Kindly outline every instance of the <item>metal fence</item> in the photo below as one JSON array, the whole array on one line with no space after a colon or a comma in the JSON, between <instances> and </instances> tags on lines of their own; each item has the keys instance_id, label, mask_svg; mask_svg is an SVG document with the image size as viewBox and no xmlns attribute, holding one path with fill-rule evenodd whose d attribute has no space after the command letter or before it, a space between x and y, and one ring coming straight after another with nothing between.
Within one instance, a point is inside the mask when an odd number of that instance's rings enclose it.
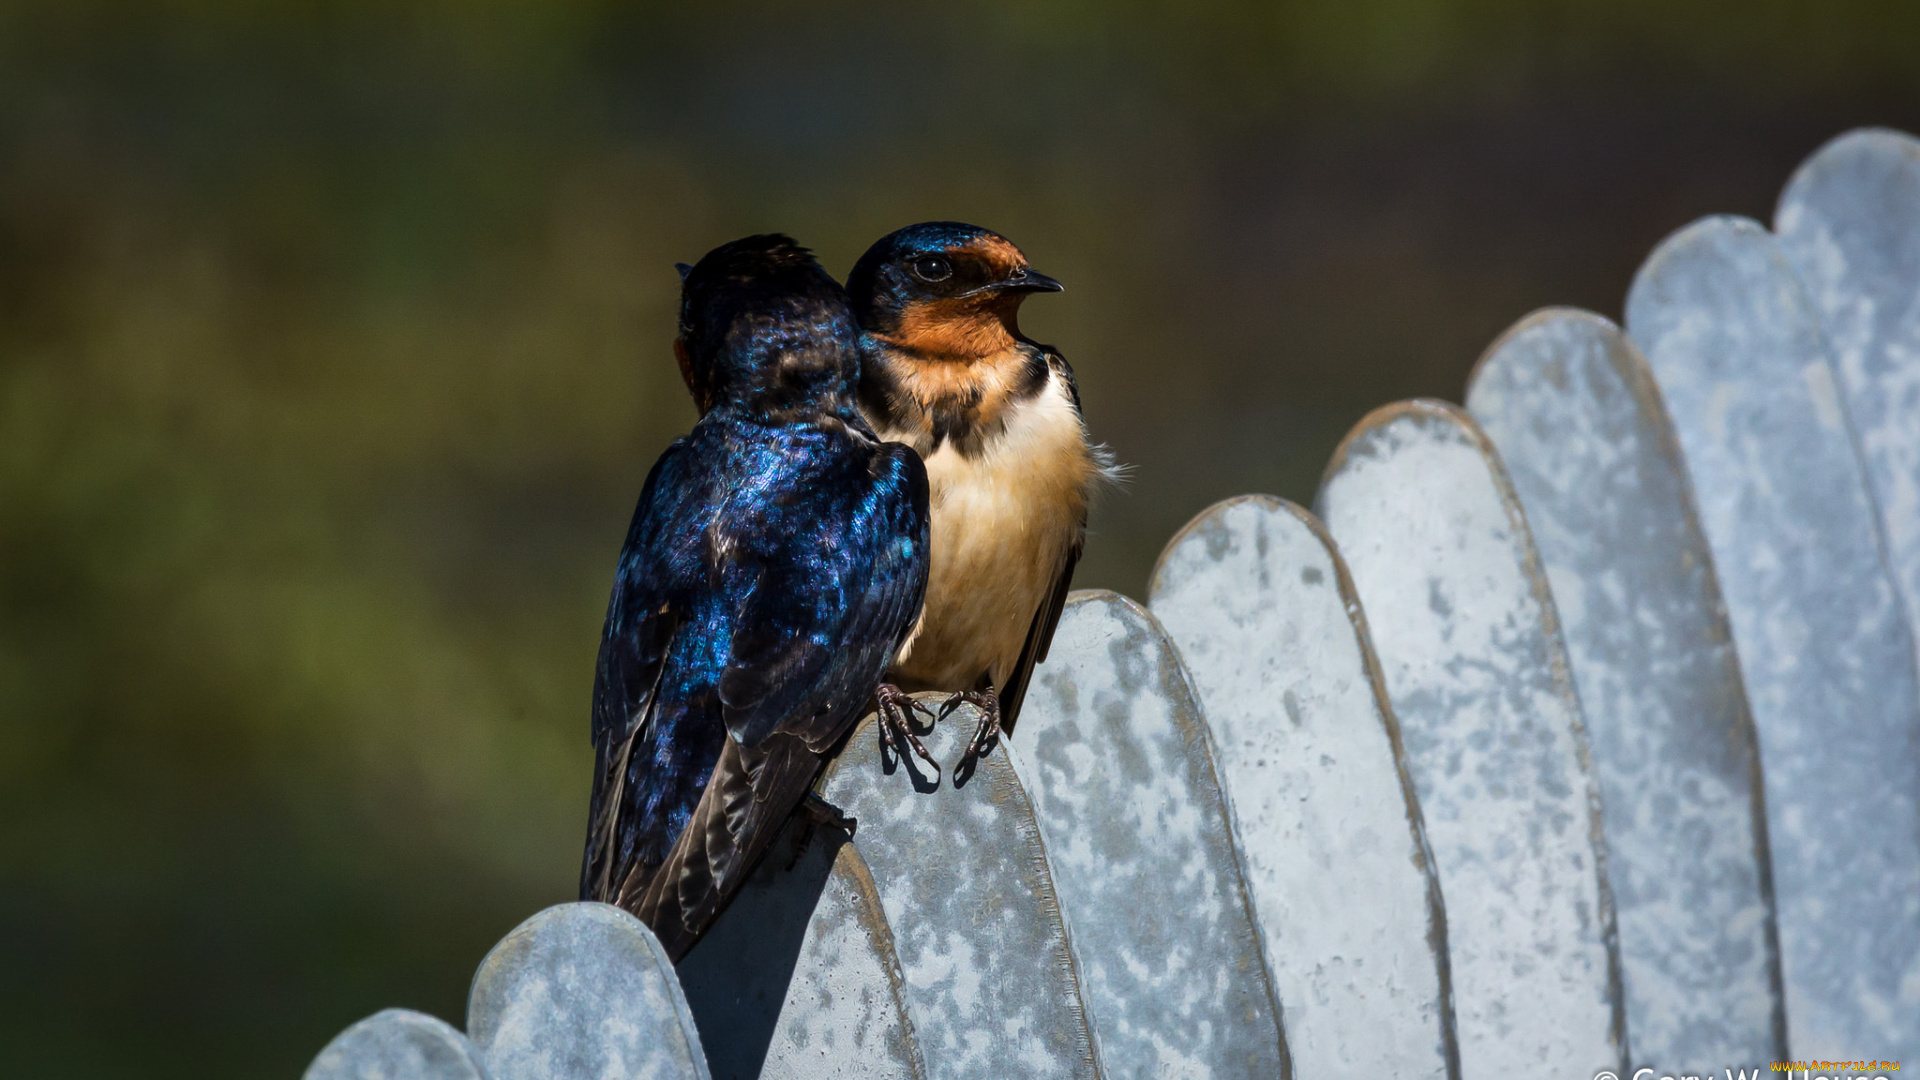
<instances>
[{"instance_id":1,"label":"metal fence","mask_svg":"<svg viewBox=\"0 0 1920 1080\"><path fill-rule=\"evenodd\" d=\"M497 945L476 974L464 1033L422 1014L390 1009L351 1027L319 1054L307 1076L558 1080L705 1077L1563 1077L1754 1074L1786 1060L1920 1062L1920 697L1913 616L1920 603L1920 141L1873 129L1843 135L1812 156L1787 184L1773 225L1715 216L1678 231L1645 261L1626 303L1626 329L1581 310L1544 310L1519 321L1482 357L1460 406L1426 400L1386 405L1363 420L1334 455L1312 512L1278 499L1250 495L1212 506L1173 538L1156 568L1147 608L1110 592L1075 594L1014 734L959 785L881 750L869 721L823 781L824 795L860 820L855 840L786 836L711 935L675 971L639 921L604 905L565 905L537 914ZM964 710L930 735L930 748L952 761L976 718Z\"/></svg>"}]
</instances>

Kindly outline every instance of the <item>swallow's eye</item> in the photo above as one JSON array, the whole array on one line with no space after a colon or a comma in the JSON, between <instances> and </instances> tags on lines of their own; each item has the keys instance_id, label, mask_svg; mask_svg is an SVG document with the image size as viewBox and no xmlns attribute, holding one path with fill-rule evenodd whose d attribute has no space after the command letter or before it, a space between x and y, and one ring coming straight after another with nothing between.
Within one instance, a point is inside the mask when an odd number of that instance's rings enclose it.
<instances>
[{"instance_id":1,"label":"swallow's eye","mask_svg":"<svg viewBox=\"0 0 1920 1080\"><path fill-rule=\"evenodd\" d=\"M946 257L935 255L917 258L913 264L914 273L921 279L930 283L945 281L953 275L953 268L951 263Z\"/></svg>"}]
</instances>

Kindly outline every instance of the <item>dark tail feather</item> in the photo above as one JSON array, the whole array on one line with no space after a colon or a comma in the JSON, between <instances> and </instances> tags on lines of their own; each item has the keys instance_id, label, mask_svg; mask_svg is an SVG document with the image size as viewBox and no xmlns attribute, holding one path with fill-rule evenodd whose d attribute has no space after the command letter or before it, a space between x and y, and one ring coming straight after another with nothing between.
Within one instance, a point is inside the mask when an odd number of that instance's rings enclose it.
<instances>
[{"instance_id":1,"label":"dark tail feather","mask_svg":"<svg viewBox=\"0 0 1920 1080\"><path fill-rule=\"evenodd\" d=\"M617 747L602 747L596 755L597 774L590 807L588 833L583 860L579 898L584 901L612 902L611 893L617 880L616 869L619 842L618 831L625 777L628 767L628 754L632 740L631 736Z\"/></svg>"},{"instance_id":2,"label":"dark tail feather","mask_svg":"<svg viewBox=\"0 0 1920 1080\"><path fill-rule=\"evenodd\" d=\"M758 864L818 774L823 762L799 738L774 734L758 749L747 749L729 737L694 813L661 866L643 880L631 880L621 891L619 903L647 923L675 963L686 955L716 920Z\"/></svg>"}]
</instances>

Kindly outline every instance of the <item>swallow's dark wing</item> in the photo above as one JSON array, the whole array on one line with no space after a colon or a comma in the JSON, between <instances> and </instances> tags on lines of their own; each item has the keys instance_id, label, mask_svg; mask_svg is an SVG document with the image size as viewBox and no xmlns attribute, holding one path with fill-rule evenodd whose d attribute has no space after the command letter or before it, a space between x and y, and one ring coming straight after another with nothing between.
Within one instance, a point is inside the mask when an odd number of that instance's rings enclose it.
<instances>
[{"instance_id":1,"label":"swallow's dark wing","mask_svg":"<svg viewBox=\"0 0 1920 1080\"><path fill-rule=\"evenodd\" d=\"M744 745L753 745L778 732L800 738L817 753L826 751L844 732L848 710L862 709L914 622L926 593L929 522L927 473L919 457L902 443L881 443L859 479L863 490L843 520L825 522L795 538L800 550L768 567L737 624L731 662L719 686L730 734ZM795 499L816 498L818 493L798 492Z\"/></svg>"},{"instance_id":2,"label":"swallow's dark wing","mask_svg":"<svg viewBox=\"0 0 1920 1080\"><path fill-rule=\"evenodd\" d=\"M1051 371L1063 384L1076 414L1083 415L1080 395L1078 390L1077 381L1071 366L1060 352L1051 346L1040 345Z\"/></svg>"},{"instance_id":3,"label":"swallow's dark wing","mask_svg":"<svg viewBox=\"0 0 1920 1080\"><path fill-rule=\"evenodd\" d=\"M850 480L857 489L845 500L816 489L799 489L769 507L768 521L801 522L755 565L742 568L753 580L734 624L731 658L718 686L729 738L691 819L661 867L635 899L634 910L652 927L675 960L691 947L728 902L814 781L829 750L860 715L918 616L926 586L929 518L926 474L918 456L900 444L885 444ZM810 510L807 503L827 504L828 510Z\"/></svg>"},{"instance_id":4,"label":"swallow's dark wing","mask_svg":"<svg viewBox=\"0 0 1920 1080\"><path fill-rule=\"evenodd\" d=\"M1068 595L1071 590L1073 574L1084 546L1085 523L1084 518L1072 543L1063 554L1056 571L1053 588L1035 615L1017 663L998 693L1003 731L1011 733L1016 722L1035 667L1046 659Z\"/></svg>"},{"instance_id":5,"label":"swallow's dark wing","mask_svg":"<svg viewBox=\"0 0 1920 1080\"><path fill-rule=\"evenodd\" d=\"M997 688L1003 730L1011 734L1017 720L1035 667L1046 659L1068 595L1071 591L1073 574L1084 547L1086 519L1083 513L1070 544L1063 553L1056 567L1053 587L1035 614L1018 661L1001 687ZM1071 367L1059 352L1048 346L1042 346L1053 374L1062 382L1077 415L1081 414L1081 403L1076 381Z\"/></svg>"},{"instance_id":6,"label":"swallow's dark wing","mask_svg":"<svg viewBox=\"0 0 1920 1080\"><path fill-rule=\"evenodd\" d=\"M590 735L595 749L595 774L580 890L581 899L610 901L613 891L632 869L632 837L620 837L633 747L645 741L645 730L657 711L666 658L686 613L673 594L671 574L664 565L659 539L680 507L677 499L659 496L675 486L683 446L676 442L656 464L643 488L617 568L597 662Z\"/></svg>"}]
</instances>

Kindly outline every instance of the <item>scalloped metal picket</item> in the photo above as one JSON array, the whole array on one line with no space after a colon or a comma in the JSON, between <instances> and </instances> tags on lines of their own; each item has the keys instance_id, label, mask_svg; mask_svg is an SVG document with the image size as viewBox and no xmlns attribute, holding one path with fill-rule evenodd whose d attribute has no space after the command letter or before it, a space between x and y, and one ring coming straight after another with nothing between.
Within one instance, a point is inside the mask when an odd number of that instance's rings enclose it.
<instances>
[{"instance_id":1,"label":"scalloped metal picket","mask_svg":"<svg viewBox=\"0 0 1920 1080\"><path fill-rule=\"evenodd\" d=\"M671 962L651 931L637 918L615 906L593 903L570 903L548 908L524 922L494 947L477 970L469 995L467 1027L494 1080L710 1080L700 1039Z\"/></svg>"},{"instance_id":2,"label":"scalloped metal picket","mask_svg":"<svg viewBox=\"0 0 1920 1080\"><path fill-rule=\"evenodd\" d=\"M929 1078L992 1080L1015 1076L1100 1077L1102 1073L1049 862L1028 794L1001 753L986 756L963 787L927 774L918 760L881 748L872 716L862 722L819 786L825 798L859 820L854 843L869 867L904 978L904 996ZM941 761L954 762L979 721L971 706L962 706L925 737L928 748ZM923 698L937 707L942 697Z\"/></svg>"},{"instance_id":3,"label":"scalloped metal picket","mask_svg":"<svg viewBox=\"0 0 1920 1080\"><path fill-rule=\"evenodd\" d=\"M1613 914L1606 874L1598 791L1548 589L1518 506L1490 444L1465 412L1439 402L1409 402L1378 409L1348 434L1322 482L1317 508L1341 548L1363 604L1415 783L1447 906L1454 1006L1463 1076L1592 1075L1624 1066L1625 1052Z\"/></svg>"},{"instance_id":4,"label":"scalloped metal picket","mask_svg":"<svg viewBox=\"0 0 1920 1080\"><path fill-rule=\"evenodd\" d=\"M1902 589L1910 628L1920 637L1920 140L1899 131L1868 129L1846 133L1821 148L1801 166L1783 191L1774 224L1781 248L1795 268L1820 314L1862 461L1873 490L1893 576Z\"/></svg>"},{"instance_id":5,"label":"scalloped metal picket","mask_svg":"<svg viewBox=\"0 0 1920 1080\"><path fill-rule=\"evenodd\" d=\"M1459 1077L1449 986L1445 913L1399 736L1348 572L1317 519L1291 503L1265 496L1241 496L1206 509L1170 541L1151 579L1151 609L1177 646L1199 694L1229 799L1295 1069L1300 1076Z\"/></svg>"},{"instance_id":6,"label":"scalloped metal picket","mask_svg":"<svg viewBox=\"0 0 1920 1080\"><path fill-rule=\"evenodd\" d=\"M1017 773L1031 794L1071 934L1104 1067L1114 1077L1290 1077L1278 1005L1266 969L1260 933L1239 864L1207 730L1176 651L1148 612L1118 593L1076 592L1068 600L1047 662L1036 670L1018 726L1006 744Z\"/></svg>"},{"instance_id":7,"label":"scalloped metal picket","mask_svg":"<svg viewBox=\"0 0 1920 1080\"><path fill-rule=\"evenodd\" d=\"M1787 1057L1758 750L1709 550L1694 513L1684 463L1645 361L1615 325L1587 312L1554 308L1522 319L1490 348L1470 380L1467 403L1501 453L1551 585L1599 775L1634 1062L1677 1073Z\"/></svg>"},{"instance_id":8,"label":"scalloped metal picket","mask_svg":"<svg viewBox=\"0 0 1920 1080\"><path fill-rule=\"evenodd\" d=\"M678 975L703 1039L713 1080L821 1080L858 1077L864 1080L924 1080L926 1070L906 1007L904 980L872 875L855 846L835 829L808 830L797 818L770 848L765 859L710 932L679 964Z\"/></svg>"},{"instance_id":9,"label":"scalloped metal picket","mask_svg":"<svg viewBox=\"0 0 1920 1080\"><path fill-rule=\"evenodd\" d=\"M490 1080L475 1048L461 1032L437 1018L411 1010L388 1008L348 1027L318 1054L303 1076L303 1080Z\"/></svg>"},{"instance_id":10,"label":"scalloped metal picket","mask_svg":"<svg viewBox=\"0 0 1920 1080\"><path fill-rule=\"evenodd\" d=\"M1762 752L1791 1053L1804 1059L1920 1052L1920 807L1920 695L1909 628L1878 540L1876 518L1817 312L1774 237L1750 219L1714 216L1687 227L1663 242L1641 268L1629 296L1627 327L1650 363L1683 449L1731 620Z\"/></svg>"}]
</instances>

